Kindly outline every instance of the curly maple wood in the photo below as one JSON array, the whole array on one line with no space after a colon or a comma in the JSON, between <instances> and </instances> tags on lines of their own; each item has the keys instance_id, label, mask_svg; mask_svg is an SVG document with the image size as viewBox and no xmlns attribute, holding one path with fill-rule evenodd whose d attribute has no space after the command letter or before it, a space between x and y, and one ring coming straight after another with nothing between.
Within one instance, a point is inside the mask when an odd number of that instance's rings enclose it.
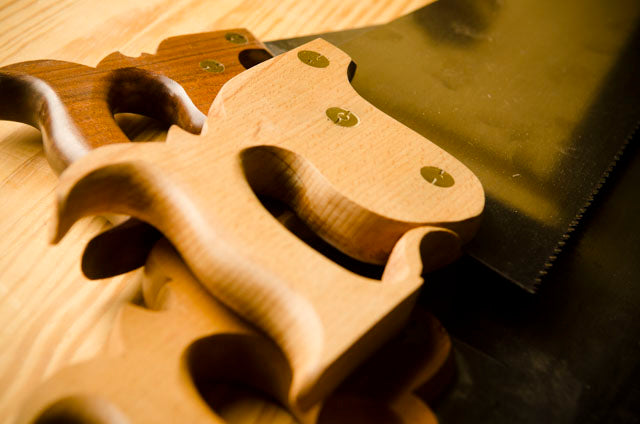
<instances>
[{"instance_id":1,"label":"curly maple wood","mask_svg":"<svg viewBox=\"0 0 640 424\"><path fill-rule=\"evenodd\" d=\"M452 261L459 252L460 241L468 240L476 229L485 199L480 182L463 164L427 140L374 108L354 92L347 79L349 56L320 39L241 73L222 88L209 113L208 130L199 138L174 128L163 143L112 145L90 153L63 173L58 194L58 221L53 240L59 240L78 217L110 211L132 215L153 224L170 239L200 282L215 296L246 319L265 331L282 349L293 371L288 403L306 411L335 388L343 378L404 324L421 283L421 253L431 268ZM289 204L313 231L350 255L370 261L389 261L381 282L357 276L331 262L288 232L261 206L250 183L258 190L267 190ZM455 185L441 188L422 178L421 169L426 166L441 168L454 178ZM327 108L342 107L357 116L360 124L346 128L327 118ZM313 50L329 59L329 67L311 67L296 55L303 50Z\"/></svg>"},{"instance_id":2,"label":"curly maple wood","mask_svg":"<svg viewBox=\"0 0 640 424\"><path fill-rule=\"evenodd\" d=\"M273 343L239 318L205 291L166 240L157 244L148 258L143 286L145 302L152 310L132 305L123 307L111 338L108 352L91 360L62 370L37 389L25 404L18 423L85 422L108 424L173 422L226 423L227 411L217 408L217 392L210 390L218 382L237 382L266 394L292 412L300 422L334 424L355 422L413 424L433 424L437 421L428 406L414 394L415 389L431 380L442 369L451 351L450 339L435 318L423 312L414 314L412 325L379 352L331 396L303 414L287 405L287 390L291 382L291 372L285 359ZM263 400L262 406L273 413L272 422L293 423L292 416Z\"/></svg>"}]
</instances>

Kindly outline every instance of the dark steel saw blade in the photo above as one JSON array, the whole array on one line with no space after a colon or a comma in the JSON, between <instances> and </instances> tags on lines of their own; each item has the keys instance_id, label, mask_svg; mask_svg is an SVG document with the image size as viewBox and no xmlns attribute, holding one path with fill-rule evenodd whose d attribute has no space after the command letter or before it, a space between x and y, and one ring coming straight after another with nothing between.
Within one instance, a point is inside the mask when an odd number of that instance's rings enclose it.
<instances>
[{"instance_id":1,"label":"dark steel saw blade","mask_svg":"<svg viewBox=\"0 0 640 424\"><path fill-rule=\"evenodd\" d=\"M479 232L467 249L472 256L530 292L534 291L587 206L600 187L640 120L640 35L640 3L636 0L574 0L561 2L540 0L440 0L388 24L354 31L321 35L348 53L357 65L352 84L359 94L383 111L420 133L464 162L482 180L487 198L484 219ZM276 53L295 47L317 36L266 43Z\"/></svg>"}]
</instances>

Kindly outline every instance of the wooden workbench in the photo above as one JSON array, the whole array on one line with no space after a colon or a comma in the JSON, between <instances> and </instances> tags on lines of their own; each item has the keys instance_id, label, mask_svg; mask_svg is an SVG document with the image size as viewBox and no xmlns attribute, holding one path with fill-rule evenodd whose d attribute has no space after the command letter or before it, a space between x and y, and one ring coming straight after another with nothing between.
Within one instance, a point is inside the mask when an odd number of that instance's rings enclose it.
<instances>
[{"instance_id":1,"label":"wooden workbench","mask_svg":"<svg viewBox=\"0 0 640 424\"><path fill-rule=\"evenodd\" d=\"M139 296L136 272L120 277L97 281L88 281L80 272L80 259L83 247L90 238L108 225L102 218L84 219L59 245L51 246L48 241L53 212L53 197L57 179L44 158L39 131L25 125L1 121L0 129L0 422L11 422L26 395L47 377L66 365L89 358L101 350L119 307ZM277 0L260 2L185 0L133 2L129 0L115 0L110 2L54 0L36 2L17 0L0 5L0 66L22 61L47 58L74 62L94 66L104 57L115 50L136 57L142 52L153 52L160 41L170 36L244 26L263 41L383 23L422 6L426 0L378 1L369 3L352 0L303 1Z\"/></svg>"}]
</instances>

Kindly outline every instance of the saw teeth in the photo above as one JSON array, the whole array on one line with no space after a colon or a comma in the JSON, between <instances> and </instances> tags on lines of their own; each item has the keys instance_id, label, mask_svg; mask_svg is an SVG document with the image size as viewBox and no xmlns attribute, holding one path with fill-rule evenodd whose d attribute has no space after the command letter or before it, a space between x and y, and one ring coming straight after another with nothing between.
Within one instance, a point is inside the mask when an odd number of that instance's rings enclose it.
<instances>
[{"instance_id":1,"label":"saw teeth","mask_svg":"<svg viewBox=\"0 0 640 424\"><path fill-rule=\"evenodd\" d=\"M554 251L554 255L550 256L544 266L545 269L539 272L539 277L534 281L534 285L531 292L535 293L542 280L542 277L548 273L547 270L552 267L559 254L562 252L562 248L566 245L566 242L571 236L578 226L580 221L589 207L594 201L623 154L630 142L640 130L640 121L638 121L635 127L631 132L615 155L612 161L599 180L596 184L591 194L588 198L585 204L580 210L558 242Z\"/></svg>"}]
</instances>

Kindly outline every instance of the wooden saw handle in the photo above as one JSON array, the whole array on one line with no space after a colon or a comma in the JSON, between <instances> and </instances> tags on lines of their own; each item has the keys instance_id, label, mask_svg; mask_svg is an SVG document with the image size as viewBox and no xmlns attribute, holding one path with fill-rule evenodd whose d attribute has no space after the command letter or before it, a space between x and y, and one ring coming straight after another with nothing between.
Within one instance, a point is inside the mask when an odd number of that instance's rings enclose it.
<instances>
[{"instance_id":1,"label":"wooden saw handle","mask_svg":"<svg viewBox=\"0 0 640 424\"><path fill-rule=\"evenodd\" d=\"M80 216L109 212L128 214L153 224L173 243L197 278L215 297L268 334L284 352L293 374L288 403L303 411L310 409L405 323L420 285L423 267L429 269L451 262L459 253L460 243L469 240L477 228L485 197L479 181L462 163L418 134L391 119L356 94L346 78L351 58L330 44L319 39L251 68L226 83L209 112L206 133L198 137L172 127L165 143L120 144L93 151L62 174L56 205L58 220L54 240L59 240ZM382 281L356 276L318 253L287 231L261 206L256 194L274 197L287 204L315 233L348 255L369 263L387 263Z\"/></svg>"},{"instance_id":2,"label":"wooden saw handle","mask_svg":"<svg viewBox=\"0 0 640 424\"><path fill-rule=\"evenodd\" d=\"M25 404L18 423L45 422L98 422L102 424L183 422L204 423L224 423L226 415L224 408L218 406L219 395L213 389L217 383L234 383L257 389L289 410L299 422L329 424L361 422L386 424L390 422L401 424L434 424L436 420L426 403L414 394L417 388L434 380L444 368L451 350L450 339L435 318L421 311L414 313L411 324L353 375L332 395L304 415L297 415L287 403L287 393L291 380L291 371L284 357L274 344L209 295L196 280L170 245L164 239L154 247L146 263L143 284L145 302L152 310L130 304L123 308L109 343L109 352L85 362L61 370L36 390ZM289 422L286 412L271 407L269 413ZM246 422L256 422L249 409L245 408ZM270 406L262 404L261 411Z\"/></svg>"},{"instance_id":3,"label":"wooden saw handle","mask_svg":"<svg viewBox=\"0 0 640 424\"><path fill-rule=\"evenodd\" d=\"M41 130L47 158L53 169L60 172L72 162L96 147L129 141L113 118L113 113L128 112L149 116L170 124L176 124L187 131L197 134L201 131L209 106L224 82L256 63L270 57L263 45L244 29L231 30L174 37L162 41L155 55L143 54L135 59L114 52L105 58L94 68L74 63L51 60L38 60L8 65L0 69L0 119L23 122Z\"/></svg>"}]
</instances>

